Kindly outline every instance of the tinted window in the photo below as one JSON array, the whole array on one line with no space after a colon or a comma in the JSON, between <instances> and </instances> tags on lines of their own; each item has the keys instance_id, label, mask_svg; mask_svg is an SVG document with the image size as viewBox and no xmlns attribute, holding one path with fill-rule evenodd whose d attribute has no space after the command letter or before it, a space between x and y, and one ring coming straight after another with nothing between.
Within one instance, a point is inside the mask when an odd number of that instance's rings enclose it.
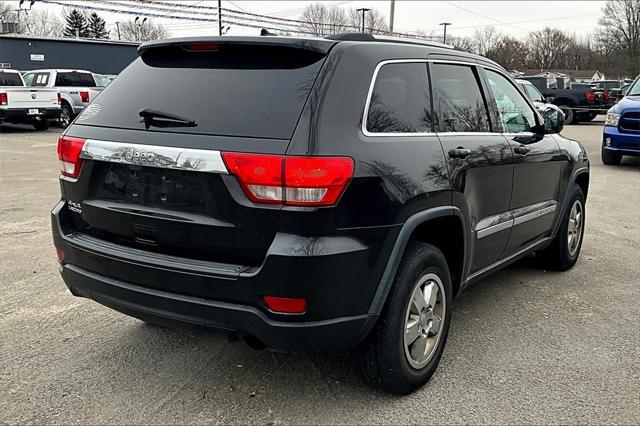
<instances>
[{"instance_id":1,"label":"tinted window","mask_svg":"<svg viewBox=\"0 0 640 426\"><path fill-rule=\"evenodd\" d=\"M431 79L434 92L434 99L437 103L439 127L442 132L486 132L490 130L488 112L474 71L470 66L439 64L434 64L432 68Z\"/></svg>"},{"instance_id":2,"label":"tinted window","mask_svg":"<svg viewBox=\"0 0 640 426\"><path fill-rule=\"evenodd\" d=\"M430 96L427 78L427 69L425 63L393 63L382 66L377 75L370 101L367 119L367 131L375 133L403 133L432 132L431 107Z\"/></svg>"},{"instance_id":3,"label":"tinted window","mask_svg":"<svg viewBox=\"0 0 640 426\"><path fill-rule=\"evenodd\" d=\"M504 132L511 133L515 133L529 131L535 124L535 113L514 85L505 77L497 73L490 70L486 70L489 86L496 103L500 121Z\"/></svg>"},{"instance_id":4,"label":"tinted window","mask_svg":"<svg viewBox=\"0 0 640 426\"><path fill-rule=\"evenodd\" d=\"M80 87L96 87L95 82L92 75L90 73L70 72L58 72L56 78L55 86Z\"/></svg>"},{"instance_id":5,"label":"tinted window","mask_svg":"<svg viewBox=\"0 0 640 426\"><path fill-rule=\"evenodd\" d=\"M532 85L526 84L523 85L523 86L526 92L531 100L537 102L545 102L544 98L542 96L538 90Z\"/></svg>"},{"instance_id":6,"label":"tinted window","mask_svg":"<svg viewBox=\"0 0 640 426\"><path fill-rule=\"evenodd\" d=\"M23 82L19 74L18 73L0 72L0 86L23 86Z\"/></svg>"},{"instance_id":7,"label":"tinted window","mask_svg":"<svg viewBox=\"0 0 640 426\"><path fill-rule=\"evenodd\" d=\"M243 46L221 45L218 51L190 52L178 47L157 48L149 51L135 61L107 86L96 101L101 108L100 113L87 119L80 118L81 124L134 129L145 129L137 112L144 108L150 108L182 116L196 121L196 127L169 128L165 130L191 133L288 139L292 135L305 103L324 60L324 55L306 50L267 46ZM150 131L163 131L152 126Z\"/></svg>"}]
</instances>

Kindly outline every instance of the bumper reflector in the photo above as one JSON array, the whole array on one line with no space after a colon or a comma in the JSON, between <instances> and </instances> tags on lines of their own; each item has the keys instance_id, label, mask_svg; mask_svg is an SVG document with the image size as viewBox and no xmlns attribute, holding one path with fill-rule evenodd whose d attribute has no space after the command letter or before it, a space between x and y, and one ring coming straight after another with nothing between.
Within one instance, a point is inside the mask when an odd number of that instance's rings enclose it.
<instances>
[{"instance_id":1,"label":"bumper reflector","mask_svg":"<svg viewBox=\"0 0 640 426\"><path fill-rule=\"evenodd\" d=\"M306 309L306 299L300 298L288 298L269 296L264 296L264 300L270 310L279 313L304 313Z\"/></svg>"}]
</instances>

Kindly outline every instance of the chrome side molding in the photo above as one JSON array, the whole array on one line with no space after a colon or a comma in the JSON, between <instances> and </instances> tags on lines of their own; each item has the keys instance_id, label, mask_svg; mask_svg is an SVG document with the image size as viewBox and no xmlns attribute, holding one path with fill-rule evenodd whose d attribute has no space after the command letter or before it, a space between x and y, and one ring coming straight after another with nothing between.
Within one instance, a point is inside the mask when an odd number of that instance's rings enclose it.
<instances>
[{"instance_id":1,"label":"chrome side molding","mask_svg":"<svg viewBox=\"0 0 640 426\"><path fill-rule=\"evenodd\" d=\"M551 213L555 212L558 203L554 200L545 201L485 218L479 221L476 226L476 238L480 239L493 234L510 228Z\"/></svg>"},{"instance_id":2,"label":"chrome side molding","mask_svg":"<svg viewBox=\"0 0 640 426\"><path fill-rule=\"evenodd\" d=\"M81 158L90 160L162 168L212 173L228 174L227 170L221 155L220 151L163 146L136 144L88 139L86 140L80 155Z\"/></svg>"}]
</instances>

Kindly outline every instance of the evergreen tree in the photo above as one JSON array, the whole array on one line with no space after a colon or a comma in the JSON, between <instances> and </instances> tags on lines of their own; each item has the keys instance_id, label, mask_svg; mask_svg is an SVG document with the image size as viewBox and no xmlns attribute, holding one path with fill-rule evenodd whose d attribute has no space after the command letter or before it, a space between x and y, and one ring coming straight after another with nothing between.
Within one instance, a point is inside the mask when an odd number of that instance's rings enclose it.
<instances>
[{"instance_id":1,"label":"evergreen tree","mask_svg":"<svg viewBox=\"0 0 640 426\"><path fill-rule=\"evenodd\" d=\"M89 33L87 20L84 14L74 8L72 11L65 16L66 22L65 28L63 33L65 36L74 37L76 36L76 29L79 36L84 38L89 37Z\"/></svg>"},{"instance_id":2,"label":"evergreen tree","mask_svg":"<svg viewBox=\"0 0 640 426\"><path fill-rule=\"evenodd\" d=\"M99 16L96 12L92 12L88 19L88 33L90 38L101 39L109 39L109 32L106 28L106 23L104 19Z\"/></svg>"}]
</instances>

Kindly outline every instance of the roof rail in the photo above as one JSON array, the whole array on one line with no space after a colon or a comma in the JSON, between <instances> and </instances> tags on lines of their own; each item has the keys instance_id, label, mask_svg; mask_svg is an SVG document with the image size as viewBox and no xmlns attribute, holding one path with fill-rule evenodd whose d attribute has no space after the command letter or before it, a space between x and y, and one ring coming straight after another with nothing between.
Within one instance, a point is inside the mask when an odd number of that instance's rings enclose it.
<instances>
[{"instance_id":1,"label":"roof rail","mask_svg":"<svg viewBox=\"0 0 640 426\"><path fill-rule=\"evenodd\" d=\"M355 41L378 42L386 42L401 43L437 47L455 50L453 46L437 42L419 39L407 38L395 36L375 35L368 33L339 33L331 35L325 37L325 39L340 41Z\"/></svg>"}]
</instances>

